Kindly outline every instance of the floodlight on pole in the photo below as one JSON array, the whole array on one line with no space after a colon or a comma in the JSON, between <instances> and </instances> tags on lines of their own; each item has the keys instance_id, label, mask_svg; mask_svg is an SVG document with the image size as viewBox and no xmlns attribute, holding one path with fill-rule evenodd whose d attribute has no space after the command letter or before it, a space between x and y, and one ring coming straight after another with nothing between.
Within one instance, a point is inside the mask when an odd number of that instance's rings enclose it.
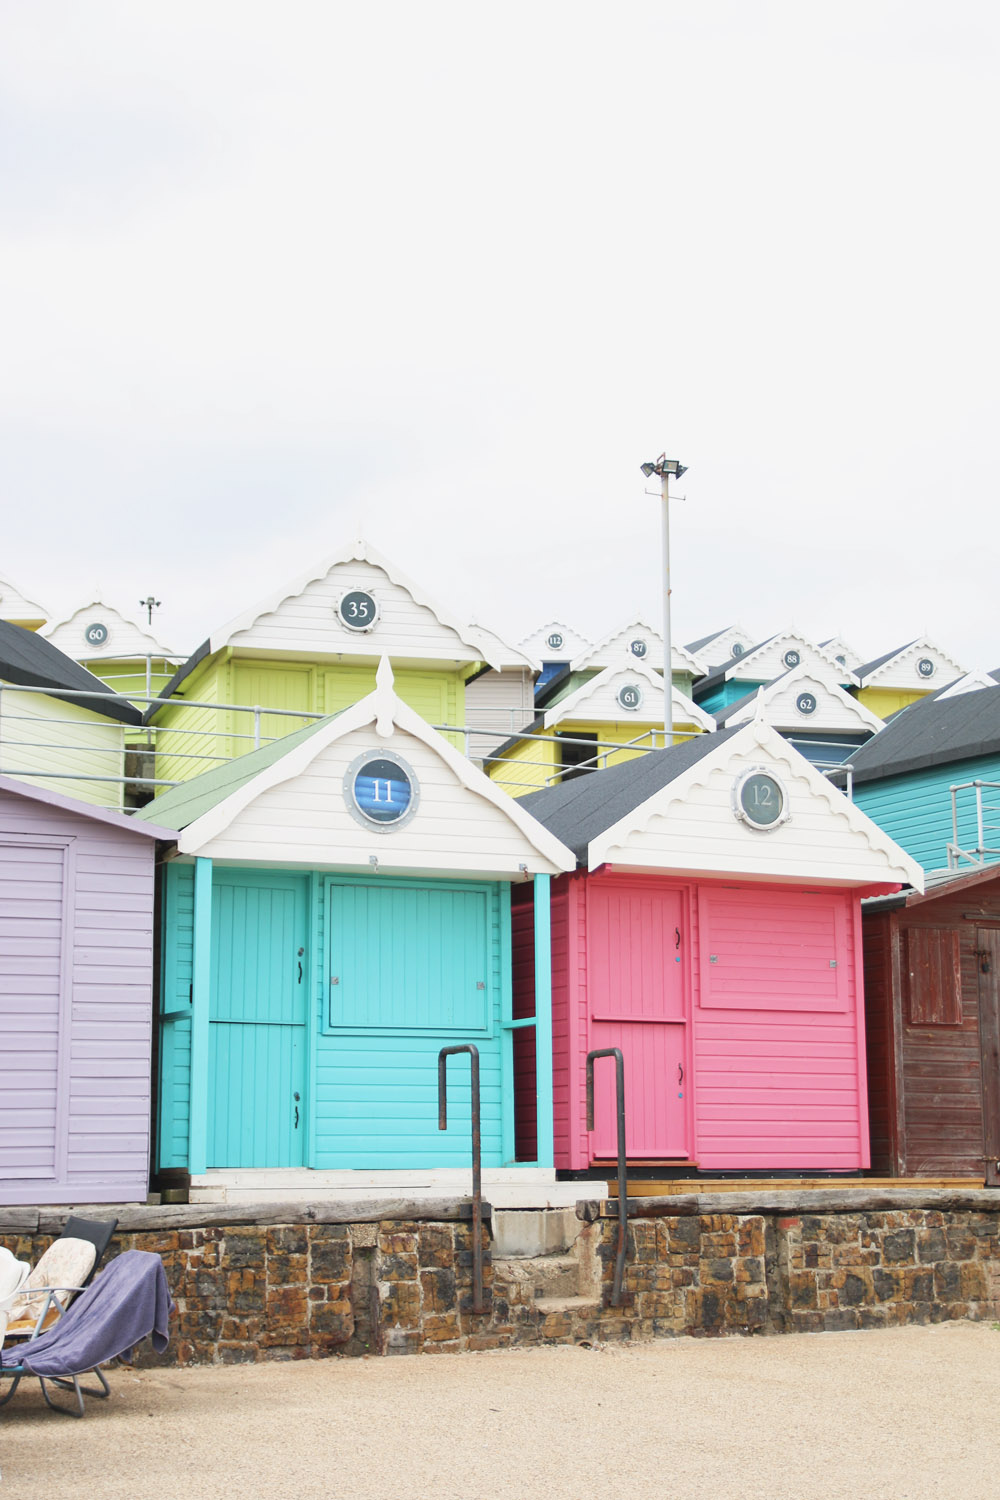
<instances>
[{"instance_id":1,"label":"floodlight on pole","mask_svg":"<svg viewBox=\"0 0 1000 1500\"><path fill-rule=\"evenodd\" d=\"M655 475L661 480L662 511L663 621L664 671L664 723L665 745L670 745L672 738L672 654L670 606L669 495L669 482L671 478L680 478L688 470L679 461L667 458L662 453L656 461L641 464L641 471L647 479Z\"/></svg>"}]
</instances>

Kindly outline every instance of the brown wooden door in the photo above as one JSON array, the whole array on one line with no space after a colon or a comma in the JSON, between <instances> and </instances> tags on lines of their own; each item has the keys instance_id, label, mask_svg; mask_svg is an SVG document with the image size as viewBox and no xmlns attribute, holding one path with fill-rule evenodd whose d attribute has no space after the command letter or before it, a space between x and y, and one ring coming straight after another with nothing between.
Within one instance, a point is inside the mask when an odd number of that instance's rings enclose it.
<instances>
[{"instance_id":1,"label":"brown wooden door","mask_svg":"<svg viewBox=\"0 0 1000 1500\"><path fill-rule=\"evenodd\" d=\"M976 954L978 969L979 1018L982 1067L983 1117L986 1186L1000 1186L1000 928L977 928L976 933Z\"/></svg>"}]
</instances>

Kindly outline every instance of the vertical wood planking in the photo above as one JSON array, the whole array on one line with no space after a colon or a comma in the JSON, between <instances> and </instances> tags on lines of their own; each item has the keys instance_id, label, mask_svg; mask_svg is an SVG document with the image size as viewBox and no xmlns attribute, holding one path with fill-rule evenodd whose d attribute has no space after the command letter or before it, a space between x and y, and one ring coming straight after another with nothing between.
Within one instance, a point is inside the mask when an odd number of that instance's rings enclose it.
<instances>
[{"instance_id":1,"label":"vertical wood planking","mask_svg":"<svg viewBox=\"0 0 1000 1500\"><path fill-rule=\"evenodd\" d=\"M195 862L194 894L191 1056L191 1093L189 1131L189 1169L192 1174L203 1174L207 1168L208 1128L208 1100L212 962L212 860L198 858Z\"/></svg>"},{"instance_id":2,"label":"vertical wood planking","mask_svg":"<svg viewBox=\"0 0 1000 1500\"><path fill-rule=\"evenodd\" d=\"M551 915L551 882L548 874L536 874L534 878L534 971L537 1150L537 1165L545 1167L554 1166L554 1111L553 1088Z\"/></svg>"}]
</instances>

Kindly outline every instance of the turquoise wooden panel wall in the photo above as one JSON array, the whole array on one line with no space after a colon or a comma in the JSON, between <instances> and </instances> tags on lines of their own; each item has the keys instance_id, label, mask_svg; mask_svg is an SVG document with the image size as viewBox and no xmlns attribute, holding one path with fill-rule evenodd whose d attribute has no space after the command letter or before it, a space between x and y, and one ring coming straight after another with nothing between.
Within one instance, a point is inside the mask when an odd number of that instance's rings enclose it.
<instances>
[{"instance_id":1,"label":"turquoise wooden panel wall","mask_svg":"<svg viewBox=\"0 0 1000 1500\"><path fill-rule=\"evenodd\" d=\"M306 960L308 876L283 873L218 869L213 872L207 1166L212 1167L287 1167L305 1164L305 1095L309 980Z\"/></svg>"},{"instance_id":2,"label":"turquoise wooden panel wall","mask_svg":"<svg viewBox=\"0 0 1000 1500\"><path fill-rule=\"evenodd\" d=\"M949 788L976 779L1000 781L1000 756L995 755L957 762L875 782L856 784L853 797L857 805L927 870L939 870L947 867L947 845L952 839L952 803ZM960 795L959 843L970 850L977 840L973 792L965 792ZM1000 793L984 791L984 802L991 800L1000 808ZM992 842L1000 846L1000 827L996 827ZM1000 813L992 815L994 823L1000 825ZM964 868L970 871L973 867L965 862Z\"/></svg>"},{"instance_id":3,"label":"turquoise wooden panel wall","mask_svg":"<svg viewBox=\"0 0 1000 1500\"><path fill-rule=\"evenodd\" d=\"M298 1139L304 1164L319 1168L406 1169L470 1164L471 1118L468 1058L449 1061L448 1130L437 1130L437 1055L440 1047L468 1038L480 1048L483 1165L503 1163L501 1022L511 1015L510 916L508 890L496 883L370 880L215 869L214 875L230 918L218 947L213 939L213 1017L212 1031L247 1032L239 1058L231 1047L231 1078L244 1067L268 1074L255 1048L267 1041L256 986L247 987L246 962L233 953L233 932L242 931L242 953L253 947L256 924L277 925L284 935L260 955L283 999L274 1036L288 1032L288 976L282 967L287 948L304 947L303 963L311 1016L298 1049L289 1035L275 1041L269 1070L303 1081ZM169 972L185 1013L161 1017L160 1166L188 1167L193 867L176 865L167 868L163 945L165 974ZM375 1008L365 1009L356 989L354 1013L329 982L338 971L330 945L331 911L345 924L347 976L378 960ZM255 1137L250 1156L225 1165L255 1165L264 1151L273 1165L288 1164L288 1138L271 1124L268 1141ZM293 922L305 935L302 943L287 930L288 910L273 911L274 891L287 882L298 887ZM230 1087L213 1053L209 1095ZM237 1151L237 1135L215 1147ZM396 989L396 1010L381 1010ZM410 934L399 944L397 923Z\"/></svg>"},{"instance_id":4,"label":"turquoise wooden panel wall","mask_svg":"<svg viewBox=\"0 0 1000 1500\"><path fill-rule=\"evenodd\" d=\"M485 1017L487 1031L435 1030L427 1012L423 1013L424 1026L330 1030L330 1007L328 977L338 973L330 925L332 896L321 905L319 938L327 959L317 978L315 998L318 1030L315 1063L314 1143L310 1166L329 1169L359 1167L378 1169L465 1166L470 1163L471 1117L468 1058L449 1060L448 1130L437 1130L437 1055L440 1047L467 1038L479 1047L483 1166L502 1165L502 1118L501 1018L511 1014L510 969L501 958L510 941L510 907L496 883L398 882L437 895L445 910L459 894L484 902L486 948L483 992L475 991ZM442 977L449 974L452 958L447 929L442 929L440 945L424 944L424 961L437 963ZM332 877L321 883L329 889L339 884L359 890L387 884L381 881L342 881ZM469 926L462 942L462 968L470 962ZM392 912L391 901L373 912L384 921Z\"/></svg>"},{"instance_id":5,"label":"turquoise wooden panel wall","mask_svg":"<svg viewBox=\"0 0 1000 1500\"><path fill-rule=\"evenodd\" d=\"M695 700L701 708L707 712L714 713L727 705L738 701L765 684L761 682L728 680L703 697L699 696L696 684L694 690Z\"/></svg>"},{"instance_id":6,"label":"turquoise wooden panel wall","mask_svg":"<svg viewBox=\"0 0 1000 1500\"><path fill-rule=\"evenodd\" d=\"M157 1161L161 1167L187 1168L188 1162L190 1090L191 1006L194 866L171 863L165 867L162 894L159 1093Z\"/></svg>"}]
</instances>

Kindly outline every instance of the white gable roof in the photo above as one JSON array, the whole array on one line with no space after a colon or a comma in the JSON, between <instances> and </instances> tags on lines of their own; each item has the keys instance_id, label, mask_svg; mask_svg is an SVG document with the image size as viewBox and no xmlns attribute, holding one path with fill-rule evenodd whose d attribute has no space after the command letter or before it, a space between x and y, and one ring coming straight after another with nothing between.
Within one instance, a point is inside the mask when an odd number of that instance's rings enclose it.
<instances>
[{"instance_id":1,"label":"white gable roof","mask_svg":"<svg viewBox=\"0 0 1000 1500\"><path fill-rule=\"evenodd\" d=\"M811 666L800 666L758 690L757 695L719 712L716 717L721 728L752 720L758 712L757 699L763 702L767 722L782 731L876 732L885 726L880 718L842 688L828 669L816 673Z\"/></svg>"},{"instance_id":2,"label":"white gable roof","mask_svg":"<svg viewBox=\"0 0 1000 1500\"><path fill-rule=\"evenodd\" d=\"M366 541L360 540L322 562L213 633L208 641L211 654L227 646L248 651L280 653L285 659L312 656L372 661L389 654L397 661L470 663L481 660L498 669L503 665L487 649L486 633L475 634L464 624L448 613ZM365 591L375 599L379 615L369 630L357 631L340 622L336 609L341 599L351 591Z\"/></svg>"},{"instance_id":3,"label":"white gable roof","mask_svg":"<svg viewBox=\"0 0 1000 1500\"><path fill-rule=\"evenodd\" d=\"M942 681L949 682L966 672L966 668L927 638L921 637L887 656L861 675L861 685L866 688L875 686L887 689L933 691Z\"/></svg>"},{"instance_id":4,"label":"white gable roof","mask_svg":"<svg viewBox=\"0 0 1000 1500\"><path fill-rule=\"evenodd\" d=\"M864 659L842 636L838 635L834 637L819 643L822 649L832 656L842 666L847 667L850 671L855 672L864 664Z\"/></svg>"},{"instance_id":5,"label":"white gable roof","mask_svg":"<svg viewBox=\"0 0 1000 1500\"><path fill-rule=\"evenodd\" d=\"M515 879L528 873L556 874L576 867L572 853L396 696L388 658L381 659L375 691L330 721L189 825L178 835L178 852L226 861L332 870L486 878ZM416 777L419 799L414 816L398 828L367 825L351 808L345 790L345 775L361 756L376 757L397 754Z\"/></svg>"},{"instance_id":6,"label":"white gable roof","mask_svg":"<svg viewBox=\"0 0 1000 1500\"><path fill-rule=\"evenodd\" d=\"M104 601L94 600L61 619L47 624L39 633L75 660L91 662L104 658L119 660L151 656L177 662L184 661L184 656L163 645L151 632ZM88 637L88 632L94 630L96 638Z\"/></svg>"},{"instance_id":7,"label":"white gable roof","mask_svg":"<svg viewBox=\"0 0 1000 1500\"><path fill-rule=\"evenodd\" d=\"M639 662L657 671L663 671L663 635L640 617L627 626L617 630L573 659L570 664L572 671L598 669L634 662ZM697 677L705 671L698 658L684 647L672 641L671 646L672 673L684 673Z\"/></svg>"},{"instance_id":8,"label":"white gable roof","mask_svg":"<svg viewBox=\"0 0 1000 1500\"><path fill-rule=\"evenodd\" d=\"M721 666L732 657L751 649L757 642L740 624L735 624L717 632L711 636L690 644L685 648L694 654L706 672Z\"/></svg>"},{"instance_id":9,"label":"white gable roof","mask_svg":"<svg viewBox=\"0 0 1000 1500\"><path fill-rule=\"evenodd\" d=\"M937 700L959 696L972 691L990 688L997 688L998 681L982 671L972 671L957 679L946 688L936 694Z\"/></svg>"},{"instance_id":10,"label":"white gable roof","mask_svg":"<svg viewBox=\"0 0 1000 1500\"><path fill-rule=\"evenodd\" d=\"M30 600L7 579L0 578L0 619L13 622L21 622L27 620L45 621L49 612L42 606Z\"/></svg>"},{"instance_id":11,"label":"white gable roof","mask_svg":"<svg viewBox=\"0 0 1000 1500\"><path fill-rule=\"evenodd\" d=\"M657 672L639 662L606 668L557 703L546 712L544 722L546 730L566 721L609 722L626 723L634 719L639 734L643 725L664 723L664 678ZM672 683L672 724L693 724L707 731L715 730L715 720ZM618 699L622 690L638 694L638 707L627 709Z\"/></svg>"},{"instance_id":12,"label":"white gable roof","mask_svg":"<svg viewBox=\"0 0 1000 1500\"><path fill-rule=\"evenodd\" d=\"M489 660L496 671L505 668L524 668L534 673L541 672L541 661L509 643L494 632L476 623L471 623L466 629L466 634L472 641L480 643L482 660Z\"/></svg>"},{"instance_id":13,"label":"white gable roof","mask_svg":"<svg viewBox=\"0 0 1000 1500\"><path fill-rule=\"evenodd\" d=\"M532 632L518 643L520 649L535 658L542 660L570 660L580 653L592 647L593 642L573 628L554 620ZM558 638L559 644L551 643Z\"/></svg>"},{"instance_id":14,"label":"white gable roof","mask_svg":"<svg viewBox=\"0 0 1000 1500\"><path fill-rule=\"evenodd\" d=\"M816 670L822 671L824 665L834 673L838 681L857 685L857 679L851 670L842 666L828 650L809 641L797 632L789 630L776 635L740 656L726 671L726 679L767 682L801 665L813 665Z\"/></svg>"},{"instance_id":15,"label":"white gable roof","mask_svg":"<svg viewBox=\"0 0 1000 1500\"><path fill-rule=\"evenodd\" d=\"M924 887L924 870L775 730L757 718L590 842L587 855L590 869L607 863L616 868L694 873L752 880L792 881L846 887L910 884L920 892ZM766 831L751 827L734 814L734 789L742 776L758 767L777 779L787 801L788 819Z\"/></svg>"}]
</instances>

